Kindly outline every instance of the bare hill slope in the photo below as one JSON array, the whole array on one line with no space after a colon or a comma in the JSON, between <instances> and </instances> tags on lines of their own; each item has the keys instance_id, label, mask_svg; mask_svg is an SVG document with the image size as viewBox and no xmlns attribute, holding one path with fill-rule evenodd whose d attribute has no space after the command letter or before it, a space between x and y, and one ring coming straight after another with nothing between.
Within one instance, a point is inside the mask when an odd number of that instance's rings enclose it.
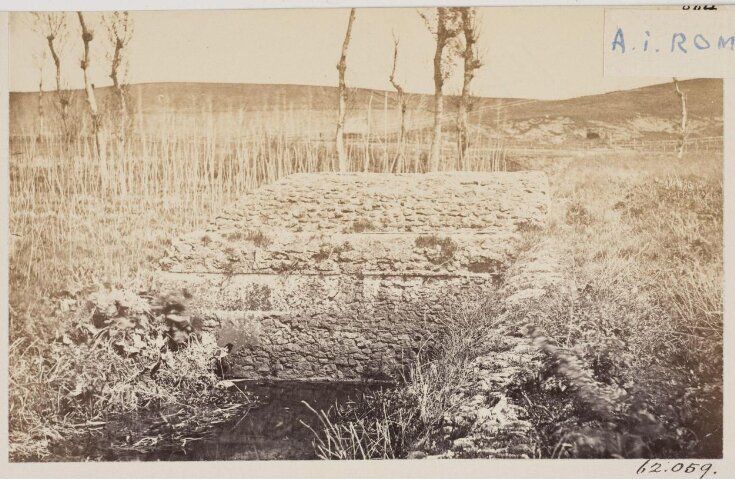
<instances>
[{"instance_id":1,"label":"bare hill slope","mask_svg":"<svg viewBox=\"0 0 735 479\"><path fill-rule=\"evenodd\" d=\"M561 100L538 100L477 98L471 118L474 124L486 130L524 141L562 140L569 135L580 135L588 129L610 131L612 135L633 136L670 136L679 118L680 106L671 82L636 89ZM148 126L158 127L164 118L188 119L189 126L198 128L205 115L217 118L219 129L231 129L235 120L246 118L250 124L255 117L269 125L277 124L281 127L289 121L298 124L299 133L330 132L333 128L337 92L336 88L319 86L197 83L150 83L130 85L131 105ZM680 82L688 97L689 115L692 120L692 133L696 136L722 135L722 81L714 79L697 79ZM372 110L371 131L382 131L389 122L392 129L396 121L395 92L355 89L350 92L349 105L353 131L365 129L368 104ZM10 135L31 134L37 121L39 93L20 93L10 92ZM409 127L420 128L431 122L432 99L430 95L411 94ZM101 104L105 105L114 93L109 86L96 89ZM456 108L457 97L447 96L447 124L453 124L452 113ZM85 111L83 91L75 91L73 99L74 110ZM53 93L46 92L43 101L45 111L53 112Z\"/></svg>"}]
</instances>

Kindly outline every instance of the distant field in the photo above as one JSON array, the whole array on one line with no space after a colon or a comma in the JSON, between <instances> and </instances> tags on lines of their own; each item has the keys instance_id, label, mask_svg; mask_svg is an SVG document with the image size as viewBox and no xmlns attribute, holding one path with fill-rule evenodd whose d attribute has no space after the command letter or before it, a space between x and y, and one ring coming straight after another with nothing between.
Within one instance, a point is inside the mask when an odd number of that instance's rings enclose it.
<instances>
[{"instance_id":1,"label":"distant field","mask_svg":"<svg viewBox=\"0 0 735 479\"><path fill-rule=\"evenodd\" d=\"M239 137L260 129L311 138L332 138L336 119L337 91L334 87L280 85L182 83L131 84L129 91L137 129L148 134L156 134L174 129L188 133L198 132L223 138ZM541 101L518 99L477 98L470 119L474 130L485 136L499 136L511 142L556 144L585 140L587 131L591 130L615 141L674 138L681 107L670 82L632 90L554 101ZM352 89L349 96L347 134L383 136L398 131L398 117L395 92L360 89ZM699 79L680 82L687 94L691 137L722 136L722 81L714 79ZM38 128L38 93L10 93L10 135L33 135ZM418 132L431 126L433 98L429 95L410 94L407 118L408 129ZM457 97L447 96L445 125L449 131L453 128ZM53 93L46 92L42 102L46 117L54 114ZM79 91L74 93L72 110L85 112L84 95ZM108 104L112 91L109 87L96 89L100 104ZM640 113L655 112L655 116Z\"/></svg>"}]
</instances>

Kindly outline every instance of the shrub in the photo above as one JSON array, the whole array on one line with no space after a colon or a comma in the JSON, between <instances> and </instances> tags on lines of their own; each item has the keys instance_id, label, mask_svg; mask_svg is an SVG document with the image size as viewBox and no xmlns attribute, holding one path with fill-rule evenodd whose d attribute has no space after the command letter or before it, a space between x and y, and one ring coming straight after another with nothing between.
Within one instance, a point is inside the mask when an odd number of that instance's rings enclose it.
<instances>
[{"instance_id":1,"label":"shrub","mask_svg":"<svg viewBox=\"0 0 735 479\"><path fill-rule=\"evenodd\" d=\"M186 309L186 297L180 293L138 294L128 290L105 290L93 294L88 301L80 301L62 318L64 325L56 339L50 343L23 337L15 340L10 347L10 415L11 459L16 460L42 459L50 454L55 443L70 441L86 430L76 428L73 424L93 422L104 416L157 407L175 402L204 405L218 397L220 380L215 373L216 363L226 356L227 351L218 347L212 336L195 330Z\"/></svg>"},{"instance_id":2,"label":"shrub","mask_svg":"<svg viewBox=\"0 0 735 479\"><path fill-rule=\"evenodd\" d=\"M441 237L434 235L419 235L415 241L415 246L426 250L428 260L433 264L440 265L452 260L458 247L455 241L448 237L441 238Z\"/></svg>"}]
</instances>

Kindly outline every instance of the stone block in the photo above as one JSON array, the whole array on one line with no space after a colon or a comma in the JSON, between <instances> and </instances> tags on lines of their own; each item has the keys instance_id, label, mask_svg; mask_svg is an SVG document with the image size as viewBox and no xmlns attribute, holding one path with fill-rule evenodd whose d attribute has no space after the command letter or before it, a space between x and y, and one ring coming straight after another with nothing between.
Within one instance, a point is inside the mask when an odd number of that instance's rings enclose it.
<instances>
[{"instance_id":1,"label":"stone block","mask_svg":"<svg viewBox=\"0 0 735 479\"><path fill-rule=\"evenodd\" d=\"M161 262L160 281L167 288L186 288L191 295L191 313L216 333L221 344L233 343L233 375L251 378L314 379L362 379L388 376L414 357L419 345L452 322L452 311L465 304L478 301L501 284L504 272L514 262L520 228L545 226L548 184L543 172L488 173L460 172L454 173L408 174L325 173L292 175L243 196L204 229L177 238Z\"/></svg>"}]
</instances>

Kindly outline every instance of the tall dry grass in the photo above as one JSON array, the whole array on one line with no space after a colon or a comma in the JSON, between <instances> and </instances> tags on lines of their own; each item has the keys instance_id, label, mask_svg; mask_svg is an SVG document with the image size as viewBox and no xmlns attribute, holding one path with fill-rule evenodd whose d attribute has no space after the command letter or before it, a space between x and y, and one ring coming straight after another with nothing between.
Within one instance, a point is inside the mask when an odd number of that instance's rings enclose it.
<instances>
[{"instance_id":1,"label":"tall dry grass","mask_svg":"<svg viewBox=\"0 0 735 479\"><path fill-rule=\"evenodd\" d=\"M130 407L112 407L124 403L136 407L147 402L128 398L154 397L157 385L130 380L139 368L153 366L140 360L133 361L110 348L65 341L76 326L68 313L69 306L99 290L151 290L157 262L174 236L203 226L225 206L248 191L292 173L335 171L334 142L310 130L310 122L291 111L272 111L249 118L226 117L227 130L221 128L223 119L208 111L185 114L167 112L153 120L138 112L121 129L107 116L102 155L98 158L84 113L76 112L74 123L63 130L56 121L38 123L44 128L11 139L10 186L10 228L14 245L10 259L11 403L11 447L15 459L46 458L55 442L69 439L74 421L85 420ZM399 149L390 135L353 135L347 141L351 171L388 172L424 172L429 143L418 130ZM452 164L452 145L447 143L445 169L502 169L505 158L501 145L479 142L462 165ZM184 351L178 364L193 364L183 376L211 378L209 362L217 347L192 345L193 359ZM83 403L70 398L81 374L90 379L96 400ZM160 386L161 394L176 399L176 380ZM183 393L195 390L200 394L203 388L182 388ZM85 363L95 356L94 367ZM117 396L118 391L125 391L125 399Z\"/></svg>"},{"instance_id":2,"label":"tall dry grass","mask_svg":"<svg viewBox=\"0 0 735 479\"><path fill-rule=\"evenodd\" d=\"M267 120L227 118L242 125L242 129L217 130L222 120L210 111L194 116L168 113L152 122L140 114L133 118L127 135L121 139L112 126L103 138L103 156L98 158L83 118L72 133L60 131L47 121L46 130L11 139L10 230L14 239L14 253L11 259L11 302L14 330L38 324L38 306L53 295L77 292L99 282L118 283L134 280L145 281L171 237L206 223L225 205L252 189L292 173L336 170L334 143L307 130L302 116L292 112L270 113ZM416 130L399 149L390 135L377 136L368 132L347 139L351 171L388 172L425 172L428 143L423 130ZM502 145L479 138L461 165L456 164L450 137L447 141L442 169L495 170L504 168L505 158Z\"/></svg>"},{"instance_id":3,"label":"tall dry grass","mask_svg":"<svg viewBox=\"0 0 735 479\"><path fill-rule=\"evenodd\" d=\"M436 335L425 339L414 361L406 367L397 387L365 394L360 400L337 406L327 411L311 411L319 418L319 427L310 428L314 436L314 448L321 459L376 459L419 458L443 452L450 442L444 428L450 425L452 415L465 397L463 393L471 390L476 374L472 361L481 355L504 348L489 333L497 328L502 302L498 294L469 304L459 305L453 308L452 317Z\"/></svg>"},{"instance_id":4,"label":"tall dry grass","mask_svg":"<svg viewBox=\"0 0 735 479\"><path fill-rule=\"evenodd\" d=\"M506 324L495 324L493 308L480 309L480 316L458 313L430 356L417 362L399 387L387 394L366 398L366 404L333 412L322 420L324 427L317 431L317 446L326 458L361 457L363 450L381 458L385 444L391 454L418 449L430 453L448 448L443 432L435 427L443 417L454 417L460 405L451 396L460 390L474 387L466 379L471 360L494 349L486 334L500 326L527 326L529 344L536 346L538 362L525 366L515 381L511 396L535 428L526 439L536 457L691 457L710 458L722 456L723 285L722 280L722 163L719 154L690 153L682 162L669 154L615 153L514 159L514 169L544 169L549 174L552 198L547 229L522 231L521 248L531 258L551 252L558 256L562 280L539 298L517 305L505 315ZM401 428L388 428L400 418ZM477 389L473 392L484 397L488 392ZM382 404L391 404L384 414Z\"/></svg>"},{"instance_id":5,"label":"tall dry grass","mask_svg":"<svg viewBox=\"0 0 735 479\"><path fill-rule=\"evenodd\" d=\"M545 365L541 373L527 381L522 399L536 427L539 454L544 457L722 457L723 262L722 156L716 153L689 152L682 161L666 154L620 153L562 159L544 167L549 172L554 200L550 205L548 229L528 243L561 250L564 283L521 313L531 325ZM523 165L533 167L534 159Z\"/></svg>"}]
</instances>

